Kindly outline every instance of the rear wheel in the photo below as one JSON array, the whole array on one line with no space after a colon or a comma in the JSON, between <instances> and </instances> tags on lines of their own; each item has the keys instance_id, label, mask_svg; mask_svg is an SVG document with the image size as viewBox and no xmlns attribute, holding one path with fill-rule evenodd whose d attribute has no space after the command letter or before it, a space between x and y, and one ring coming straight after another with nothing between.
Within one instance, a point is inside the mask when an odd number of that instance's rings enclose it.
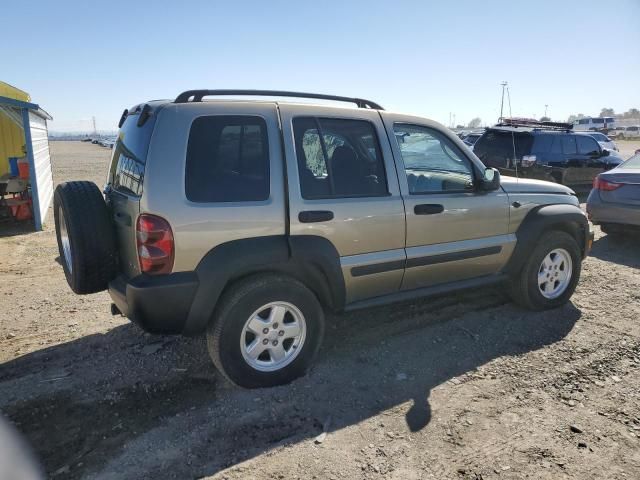
<instances>
[{"instance_id":1,"label":"rear wheel","mask_svg":"<svg viewBox=\"0 0 640 480\"><path fill-rule=\"evenodd\" d=\"M260 275L243 280L231 287L222 297L207 331L207 341L209 352L215 365L231 382L246 388L258 388L285 384L304 374L315 358L324 334L324 316L322 308L314 294L300 282L292 278L279 275Z\"/></svg>"},{"instance_id":2,"label":"rear wheel","mask_svg":"<svg viewBox=\"0 0 640 480\"><path fill-rule=\"evenodd\" d=\"M117 274L117 256L115 235L109 212L99 189L94 183L85 181L61 183L56 189L54 196L54 218L60 258L68 284L76 294L86 294L98 292L106 289L110 280Z\"/></svg>"},{"instance_id":3,"label":"rear wheel","mask_svg":"<svg viewBox=\"0 0 640 480\"><path fill-rule=\"evenodd\" d=\"M581 268L581 253L577 243L573 237L567 233L560 231L546 232L538 241L538 244L529 257L518 276L513 281L511 285L511 296L516 303L531 310L542 310L555 308L568 302L575 289L579 279Z\"/></svg>"}]
</instances>

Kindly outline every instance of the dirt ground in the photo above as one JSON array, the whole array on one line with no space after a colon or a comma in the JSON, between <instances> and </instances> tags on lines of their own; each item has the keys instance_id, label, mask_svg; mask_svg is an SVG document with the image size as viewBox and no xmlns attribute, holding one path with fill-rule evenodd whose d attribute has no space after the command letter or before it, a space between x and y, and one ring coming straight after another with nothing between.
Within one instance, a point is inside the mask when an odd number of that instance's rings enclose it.
<instances>
[{"instance_id":1,"label":"dirt ground","mask_svg":"<svg viewBox=\"0 0 640 480\"><path fill-rule=\"evenodd\" d=\"M107 293L76 297L68 288L59 264L51 213L44 233L9 232L0 238L0 410L24 433L51 478L138 479L142 478L291 479L640 479L640 251L637 239L612 240L597 229L592 255L584 262L582 277L571 303L555 311L534 314L511 305L499 289L485 289L332 317L317 364L307 376L285 387L249 391L230 386L212 369L203 340L147 335L123 318L110 316ZM55 180L88 179L103 185L109 151L98 146L75 142L51 143ZM625 156L640 144L622 142Z\"/></svg>"}]
</instances>

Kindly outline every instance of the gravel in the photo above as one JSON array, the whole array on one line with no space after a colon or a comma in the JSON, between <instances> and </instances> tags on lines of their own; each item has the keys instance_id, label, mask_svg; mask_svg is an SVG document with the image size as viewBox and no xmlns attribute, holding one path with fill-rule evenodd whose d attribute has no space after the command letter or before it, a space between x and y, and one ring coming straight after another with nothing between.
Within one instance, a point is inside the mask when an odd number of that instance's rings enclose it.
<instances>
[{"instance_id":1,"label":"gravel","mask_svg":"<svg viewBox=\"0 0 640 480\"><path fill-rule=\"evenodd\" d=\"M597 230L593 253L584 263L581 280L570 304L552 311L532 313L510 304L500 289L484 289L330 317L325 341L316 365L307 376L287 386L257 391L240 390L226 383L213 369L203 339L147 335L123 318L110 316L107 293L76 297L66 285L58 257L51 220L43 233L26 233L18 228L0 239L0 301L0 409L25 436L48 473L56 478L115 478L340 479L468 479L515 478L565 479L640 478L640 252L636 238L613 240ZM98 146L71 142L51 142L55 180L86 179L102 183L109 152Z\"/></svg>"}]
</instances>

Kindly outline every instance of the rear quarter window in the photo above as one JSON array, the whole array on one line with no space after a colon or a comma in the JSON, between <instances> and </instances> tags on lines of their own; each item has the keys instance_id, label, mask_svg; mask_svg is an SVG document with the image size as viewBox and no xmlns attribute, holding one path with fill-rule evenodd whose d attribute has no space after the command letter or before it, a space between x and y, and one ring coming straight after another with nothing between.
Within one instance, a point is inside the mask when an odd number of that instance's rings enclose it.
<instances>
[{"instance_id":1,"label":"rear quarter window","mask_svg":"<svg viewBox=\"0 0 640 480\"><path fill-rule=\"evenodd\" d=\"M185 192L188 200L200 203L258 201L268 200L270 194L269 183L269 164L267 128L263 118L255 116L203 116L195 119L192 124L189 136L186 161Z\"/></svg>"},{"instance_id":2,"label":"rear quarter window","mask_svg":"<svg viewBox=\"0 0 640 480\"><path fill-rule=\"evenodd\" d=\"M140 114L128 115L119 132L114 146L108 181L113 189L129 195L140 196L142 193L148 149L155 124L156 115L151 115L142 126L136 126Z\"/></svg>"}]
</instances>

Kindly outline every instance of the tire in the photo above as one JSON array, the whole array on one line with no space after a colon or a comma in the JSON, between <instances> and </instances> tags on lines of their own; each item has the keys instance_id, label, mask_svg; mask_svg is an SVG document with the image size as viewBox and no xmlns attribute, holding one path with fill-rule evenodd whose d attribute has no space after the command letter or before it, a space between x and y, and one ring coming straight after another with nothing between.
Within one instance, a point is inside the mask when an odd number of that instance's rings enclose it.
<instances>
[{"instance_id":1,"label":"tire","mask_svg":"<svg viewBox=\"0 0 640 480\"><path fill-rule=\"evenodd\" d=\"M623 227L619 225L607 223L602 223L604 224L600 224L600 227L601 231L609 236L615 237L619 237L623 235L624 231Z\"/></svg>"},{"instance_id":2,"label":"tire","mask_svg":"<svg viewBox=\"0 0 640 480\"><path fill-rule=\"evenodd\" d=\"M244 388L260 388L286 384L305 374L317 355L324 333L324 312L316 296L300 282L290 277L272 274L265 274L244 279L230 287L222 296L207 330L207 342L209 353L217 369L231 382ZM293 339L281 336L284 328L293 329L296 322L304 333ZM273 328L278 319L269 321L272 314L277 316L277 309L294 307L286 311L279 328ZM259 337L246 329L250 319L255 318L257 313L260 318L253 324L262 332ZM248 360L250 345L255 345L259 354L254 360ZM285 351L285 356L278 367L274 353ZM272 341L279 341L278 345L271 350ZM299 347L294 347L297 340Z\"/></svg>"},{"instance_id":3,"label":"tire","mask_svg":"<svg viewBox=\"0 0 640 480\"><path fill-rule=\"evenodd\" d=\"M543 234L517 277L512 279L510 290L513 301L519 305L530 310L537 311L555 308L567 303L572 295L579 280L581 269L581 262L582 258L580 249L576 241L570 234L560 231L552 231ZM552 269L546 277L552 279L540 286L538 282L538 275L543 267L542 262L551 252L556 252L553 258L561 260L565 254L570 257L571 267L567 268L568 261L563 262L566 269ZM566 281L562 281L564 271L570 271L570 276ZM558 292L552 289L558 280ZM543 288L548 289L545 296L542 291ZM558 276L554 279L556 272Z\"/></svg>"},{"instance_id":4,"label":"tire","mask_svg":"<svg viewBox=\"0 0 640 480\"><path fill-rule=\"evenodd\" d=\"M54 216L57 240L60 258L68 284L76 294L90 294L107 289L109 281L115 277L117 272L117 254L114 228L108 209L101 192L94 183L85 181L75 181L59 184L55 191L54 198Z\"/></svg>"}]
</instances>

